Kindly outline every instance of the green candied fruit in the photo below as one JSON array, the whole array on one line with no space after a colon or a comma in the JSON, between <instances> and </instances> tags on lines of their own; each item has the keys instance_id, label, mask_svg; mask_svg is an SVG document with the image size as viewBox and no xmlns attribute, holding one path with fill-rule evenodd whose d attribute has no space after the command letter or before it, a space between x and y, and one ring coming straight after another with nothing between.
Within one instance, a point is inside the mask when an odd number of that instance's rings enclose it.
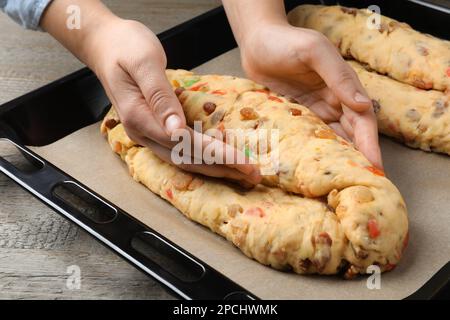
<instances>
[{"instance_id":1,"label":"green candied fruit","mask_svg":"<svg viewBox=\"0 0 450 320\"><path fill-rule=\"evenodd\" d=\"M200 81L200 77L192 77L194 78L190 78L183 81L183 87L189 87L196 83L196 82Z\"/></svg>"},{"instance_id":2,"label":"green candied fruit","mask_svg":"<svg viewBox=\"0 0 450 320\"><path fill-rule=\"evenodd\" d=\"M244 151L244 153L247 158L251 158L252 157L252 153L250 149L247 147L246 147Z\"/></svg>"}]
</instances>

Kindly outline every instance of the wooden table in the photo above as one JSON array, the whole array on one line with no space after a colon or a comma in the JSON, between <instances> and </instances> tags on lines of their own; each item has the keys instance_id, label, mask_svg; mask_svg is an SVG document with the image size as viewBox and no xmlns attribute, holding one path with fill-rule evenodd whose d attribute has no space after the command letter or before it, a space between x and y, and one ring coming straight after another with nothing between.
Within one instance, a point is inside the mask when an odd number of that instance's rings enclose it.
<instances>
[{"instance_id":1,"label":"wooden table","mask_svg":"<svg viewBox=\"0 0 450 320\"><path fill-rule=\"evenodd\" d=\"M165 299L172 298L160 285L137 270L93 239L85 232L66 220L34 198L5 176L0 173L0 299ZM82 64L46 33L23 30L5 15L0 12L0 104L10 100L61 77L82 67ZM104 2L118 15L125 18L138 20L144 23L157 33L220 5L220 0L141 0L137 1L105 0ZM67 285L69 274L67 268L72 265L79 265L81 273L81 289L70 290Z\"/></svg>"}]
</instances>

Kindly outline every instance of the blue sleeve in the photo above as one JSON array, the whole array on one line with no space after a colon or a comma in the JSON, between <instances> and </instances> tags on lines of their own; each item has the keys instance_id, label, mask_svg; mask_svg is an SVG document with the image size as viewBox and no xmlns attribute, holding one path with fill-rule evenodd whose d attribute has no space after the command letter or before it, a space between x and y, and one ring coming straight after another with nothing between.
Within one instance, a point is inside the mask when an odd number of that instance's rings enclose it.
<instances>
[{"instance_id":1,"label":"blue sleeve","mask_svg":"<svg viewBox=\"0 0 450 320\"><path fill-rule=\"evenodd\" d=\"M9 16L14 20L21 25L26 28L35 30L39 29L39 23L42 15L45 9L52 0L0 0L0 8Z\"/></svg>"}]
</instances>

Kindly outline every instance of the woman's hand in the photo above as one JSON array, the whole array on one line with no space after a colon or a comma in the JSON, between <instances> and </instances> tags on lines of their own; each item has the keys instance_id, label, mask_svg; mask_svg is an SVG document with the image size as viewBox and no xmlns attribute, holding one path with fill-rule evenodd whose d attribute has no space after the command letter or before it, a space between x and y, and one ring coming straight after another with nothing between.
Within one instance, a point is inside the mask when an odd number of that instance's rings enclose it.
<instances>
[{"instance_id":1,"label":"woman's hand","mask_svg":"<svg viewBox=\"0 0 450 320\"><path fill-rule=\"evenodd\" d=\"M241 44L242 65L248 76L256 81L265 85L277 92L288 96L307 106L326 122L340 135L349 140L353 141L358 149L375 165L381 168L382 164L379 146L376 119L371 102L353 70L342 58L336 49L326 37L313 30L298 28L285 24L264 24L243 37Z\"/></svg>"},{"instance_id":2,"label":"woman's hand","mask_svg":"<svg viewBox=\"0 0 450 320\"><path fill-rule=\"evenodd\" d=\"M243 69L249 77L277 92L293 98L302 104L306 105L334 129L337 133L345 138L353 141L358 149L376 166L382 168L382 161L379 145L376 119L371 102L354 71L342 58L337 50L327 38L318 32L312 30L294 27L288 24L282 1L264 0L243 0L239 1L223 0L224 4L236 38L240 48Z\"/></svg>"},{"instance_id":3,"label":"woman's hand","mask_svg":"<svg viewBox=\"0 0 450 320\"><path fill-rule=\"evenodd\" d=\"M179 129L189 130L191 137L195 134L187 125L182 107L165 75L166 57L158 38L144 25L138 22L118 18L97 1L79 1L81 6L92 6L81 10L90 14L84 17L84 23L79 31L65 30L57 27L58 23L57 13L61 13L64 0L54 2L48 9L44 17L42 26L53 35L94 71L101 82L111 102L115 106L121 120L130 138L141 145L149 147L163 160L171 162L171 149L177 142L171 141L172 134ZM186 170L217 177L223 177L248 183L255 184L260 181L259 171L255 166L248 164L210 165L182 164L178 166ZM238 153L233 148L221 142L202 135L203 147L212 142L220 145L224 160L227 153Z\"/></svg>"},{"instance_id":4,"label":"woman's hand","mask_svg":"<svg viewBox=\"0 0 450 320\"><path fill-rule=\"evenodd\" d=\"M165 161L172 162L170 156L171 148L177 143L171 140L172 134L178 129L184 129L190 131L192 138L195 133L187 126L182 107L165 75L166 63L166 57L163 49L158 39L147 27L136 21L117 20L104 25L92 35L89 45L89 64L98 76L117 111L122 122L130 138L142 145L148 146ZM179 166L186 170L205 174L211 176L222 177L254 183L259 182L258 172L250 165L209 165L181 164ZM223 154L235 151L230 147L216 140L226 151ZM212 141L209 137L203 136L204 146Z\"/></svg>"}]
</instances>

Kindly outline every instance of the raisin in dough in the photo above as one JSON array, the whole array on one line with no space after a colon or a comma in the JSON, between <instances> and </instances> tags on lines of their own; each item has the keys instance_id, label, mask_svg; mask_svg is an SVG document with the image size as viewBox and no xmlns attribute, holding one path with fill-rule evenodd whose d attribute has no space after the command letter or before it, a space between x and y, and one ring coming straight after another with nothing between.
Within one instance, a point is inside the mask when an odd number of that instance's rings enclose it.
<instances>
[{"instance_id":1,"label":"raisin in dough","mask_svg":"<svg viewBox=\"0 0 450 320\"><path fill-rule=\"evenodd\" d=\"M440 91L434 90L422 90L407 84L401 83L383 75L367 70L360 64L351 60L349 63L358 75L361 82L374 102L374 107L377 115L379 131L387 135L403 141L408 145L412 147L428 151L433 151L450 154L450 96Z\"/></svg>"},{"instance_id":2,"label":"raisin in dough","mask_svg":"<svg viewBox=\"0 0 450 320\"><path fill-rule=\"evenodd\" d=\"M342 55L368 65L379 73L386 74L399 81L424 89L433 89L443 91L450 89L450 42L436 38L432 36L415 31L407 24L382 16L379 29L366 27L368 22L373 13L367 10L352 9L338 6L301 5L291 11L288 16L290 23L295 26L308 28L316 30L324 34L338 47Z\"/></svg>"},{"instance_id":3,"label":"raisin in dough","mask_svg":"<svg viewBox=\"0 0 450 320\"><path fill-rule=\"evenodd\" d=\"M189 123L198 118L209 128L215 127L221 130L246 127L254 128L256 124L281 131L280 156L282 170L273 176L266 177L264 181L269 187L257 186L254 190L242 193L214 180L193 176L160 161L148 149L137 146L127 136L113 109L102 123L102 131L107 133L110 145L127 163L134 178L170 202L187 216L229 239L246 254L260 262L278 268L290 267L298 273L337 273L342 266L342 261L349 261L350 265L346 270L347 275L365 272L368 265L377 263L385 270L389 270L399 261L407 239L408 224L405 204L397 189L357 151L350 145L332 133L328 127L305 107L291 103L248 80L223 76L198 76L184 70L168 71L167 74L182 104ZM279 186L286 190L304 194L317 199L309 199L294 195L290 195L272 186ZM215 199L205 204L204 198Z\"/></svg>"}]
</instances>

